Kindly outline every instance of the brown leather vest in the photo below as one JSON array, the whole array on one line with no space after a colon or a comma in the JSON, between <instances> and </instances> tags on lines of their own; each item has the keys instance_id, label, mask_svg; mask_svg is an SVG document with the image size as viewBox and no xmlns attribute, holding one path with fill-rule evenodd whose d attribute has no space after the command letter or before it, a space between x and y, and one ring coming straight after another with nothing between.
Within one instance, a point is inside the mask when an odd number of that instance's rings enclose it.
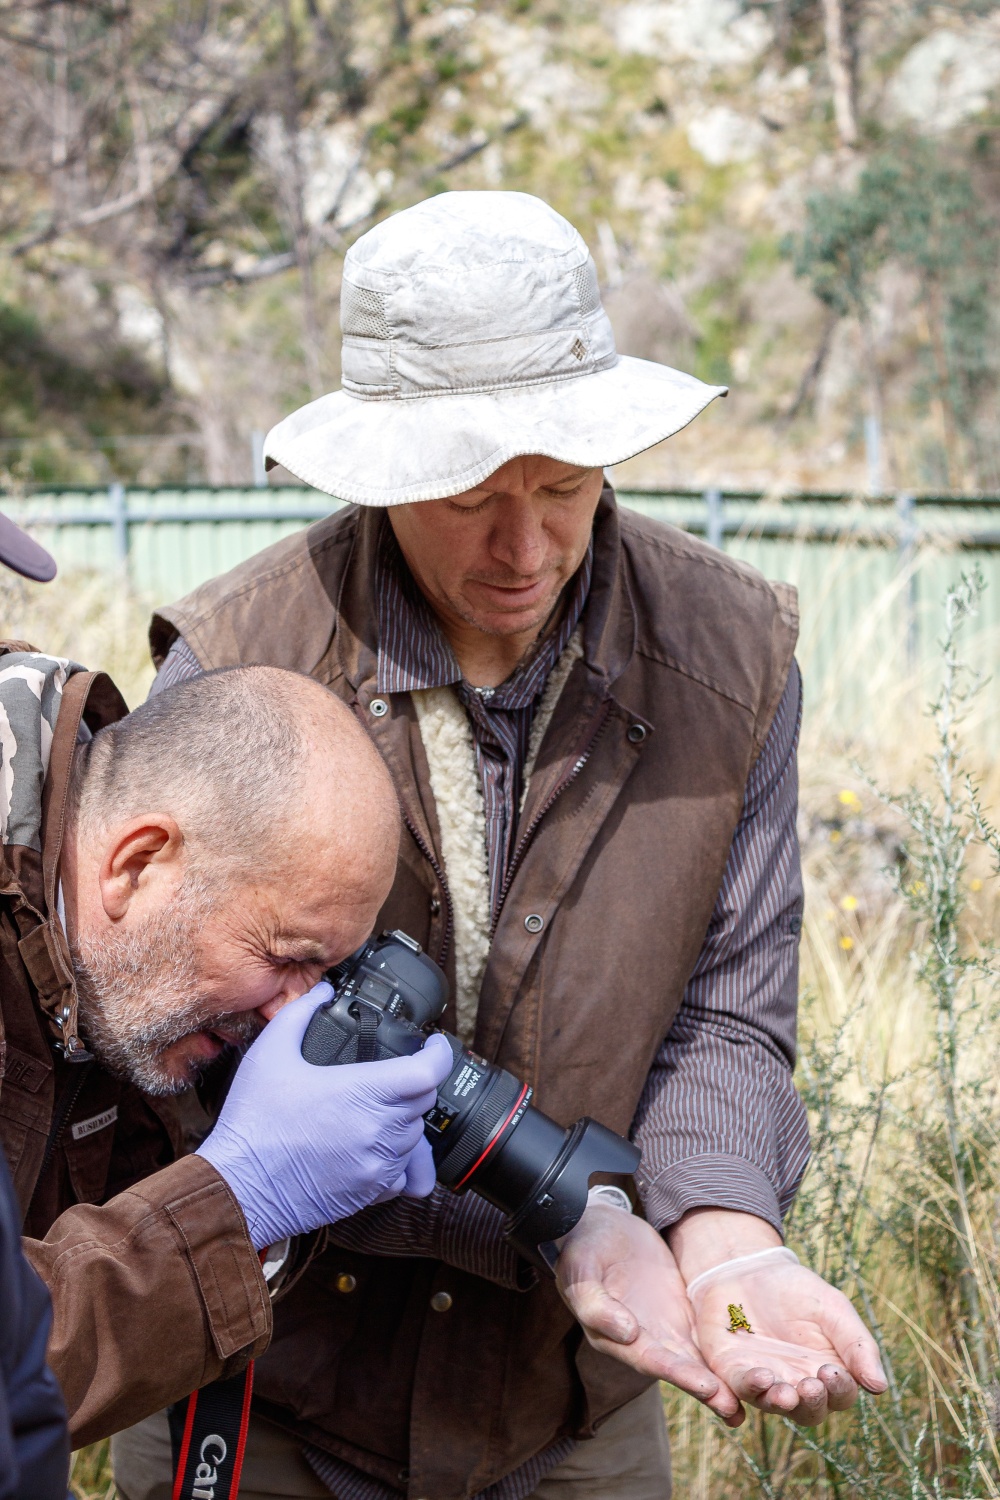
<instances>
[{"instance_id":1,"label":"brown leather vest","mask_svg":"<svg viewBox=\"0 0 1000 1500\"><path fill-rule=\"evenodd\" d=\"M595 523L595 565L584 625L584 658L574 666L543 742L518 828L512 878L500 915L481 992L475 1048L533 1084L539 1106L566 1124L587 1113L627 1133L652 1061L671 1023L704 939L742 806L747 776L760 751L787 680L796 634L795 594L675 529L619 511L606 490ZM551 1284L518 1294L436 1262L359 1256L332 1248L320 1257L276 1309L274 1341L259 1366L257 1388L267 1415L415 1497L456 1500L478 1493L566 1432L583 1436L648 1384L587 1346ZM379 513L351 508L284 541L154 617L150 636L157 661L181 633L205 667L264 662L309 673L354 707L391 769L409 832L380 925L406 929L449 967L450 905L426 761L409 695L395 695L384 718L372 716L377 655L373 576ZM429 1300L439 1289L451 1293L450 1311L433 1312ZM349 1296L335 1290L342 1270L358 1281ZM528 914L543 918L540 932L525 926Z\"/></svg>"},{"instance_id":2,"label":"brown leather vest","mask_svg":"<svg viewBox=\"0 0 1000 1500\"><path fill-rule=\"evenodd\" d=\"M93 732L128 712L112 681L101 673L77 672L66 683L52 744L49 768L42 794L42 851L7 844L0 861L0 1143L8 1160L24 1219L25 1234L41 1239L61 1213L75 1203L101 1203L172 1161L183 1150L180 1132L169 1103L153 1101L113 1078L93 1062L70 1062L54 1043L76 1037L76 993L65 935L55 912L58 863L63 837L69 776L81 718ZM0 654L29 648L20 643L0 644Z\"/></svg>"}]
</instances>

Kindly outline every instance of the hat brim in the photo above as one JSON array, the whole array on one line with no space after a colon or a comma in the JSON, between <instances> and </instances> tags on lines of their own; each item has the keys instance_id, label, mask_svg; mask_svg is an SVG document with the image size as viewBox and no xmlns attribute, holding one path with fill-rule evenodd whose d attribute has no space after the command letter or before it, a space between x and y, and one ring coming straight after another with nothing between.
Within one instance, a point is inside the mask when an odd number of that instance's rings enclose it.
<instances>
[{"instance_id":1,"label":"hat brim","mask_svg":"<svg viewBox=\"0 0 1000 1500\"><path fill-rule=\"evenodd\" d=\"M24 577L40 582L49 582L57 575L57 563L46 550L5 514L0 511L0 561Z\"/></svg>"},{"instance_id":2,"label":"hat brim","mask_svg":"<svg viewBox=\"0 0 1000 1500\"><path fill-rule=\"evenodd\" d=\"M447 497L474 488L512 458L536 454L575 466L601 468L621 463L681 430L727 387L711 386L671 367L623 356L612 368L555 382L481 392L463 392L377 400L360 399L342 391L324 396L293 413L273 428L265 440L264 455L316 489L347 502L382 507Z\"/></svg>"}]
</instances>

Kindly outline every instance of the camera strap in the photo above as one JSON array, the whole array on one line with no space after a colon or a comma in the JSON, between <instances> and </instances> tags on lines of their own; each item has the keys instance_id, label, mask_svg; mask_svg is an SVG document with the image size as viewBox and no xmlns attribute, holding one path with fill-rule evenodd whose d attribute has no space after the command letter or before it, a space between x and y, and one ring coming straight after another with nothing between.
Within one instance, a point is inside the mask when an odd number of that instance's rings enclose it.
<instances>
[{"instance_id":1,"label":"camera strap","mask_svg":"<svg viewBox=\"0 0 1000 1500\"><path fill-rule=\"evenodd\" d=\"M171 1406L168 1411L174 1470L172 1500L237 1500L249 1420L254 1368L252 1361L243 1373L229 1379L216 1381Z\"/></svg>"},{"instance_id":2,"label":"camera strap","mask_svg":"<svg viewBox=\"0 0 1000 1500\"><path fill-rule=\"evenodd\" d=\"M382 1017L372 1006L362 1003L358 1008L357 1051L355 1061L359 1063L376 1061L378 1057L378 1030Z\"/></svg>"}]
</instances>

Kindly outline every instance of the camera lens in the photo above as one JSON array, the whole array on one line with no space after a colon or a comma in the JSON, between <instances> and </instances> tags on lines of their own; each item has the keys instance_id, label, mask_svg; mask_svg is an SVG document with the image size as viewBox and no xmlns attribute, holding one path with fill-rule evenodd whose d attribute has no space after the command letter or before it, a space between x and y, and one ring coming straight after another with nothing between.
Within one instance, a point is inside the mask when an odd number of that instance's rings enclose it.
<instances>
[{"instance_id":1,"label":"camera lens","mask_svg":"<svg viewBox=\"0 0 1000 1500\"><path fill-rule=\"evenodd\" d=\"M507 1214L506 1235L519 1251L536 1263L552 1266L556 1254L551 1244L577 1223L585 1207L592 1173L630 1174L638 1164L640 1154L630 1142L586 1118L567 1129L532 1106L532 1088L503 1069L468 1051L454 1035L443 1031L453 1053L453 1067L424 1119L439 1182L454 1192L474 1191ZM334 972L335 999L316 1011L306 1031L302 1054L316 1065L370 1061L414 1053L423 1045L428 1030L445 1010L448 992L444 974L405 933L391 932L364 946Z\"/></svg>"},{"instance_id":2,"label":"camera lens","mask_svg":"<svg viewBox=\"0 0 1000 1500\"><path fill-rule=\"evenodd\" d=\"M456 1191L469 1185L514 1126L526 1107L531 1091L511 1075L464 1054L456 1068L439 1090L438 1103L454 1108L472 1072L482 1072L482 1083L475 1086L473 1099L468 1108L456 1113L441 1141L444 1148L435 1153L439 1181Z\"/></svg>"}]
</instances>

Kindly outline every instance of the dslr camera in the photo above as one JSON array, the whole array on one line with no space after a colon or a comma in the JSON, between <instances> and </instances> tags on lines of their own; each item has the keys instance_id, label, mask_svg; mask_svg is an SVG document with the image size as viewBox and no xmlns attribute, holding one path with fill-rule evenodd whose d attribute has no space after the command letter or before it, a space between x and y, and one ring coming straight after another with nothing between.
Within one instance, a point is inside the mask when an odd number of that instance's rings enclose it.
<instances>
[{"instance_id":1,"label":"dslr camera","mask_svg":"<svg viewBox=\"0 0 1000 1500\"><path fill-rule=\"evenodd\" d=\"M565 1129L532 1105L532 1089L508 1072L469 1051L453 1034L442 1032L452 1049L453 1067L424 1119L439 1182L457 1194L472 1190L506 1214L505 1237L531 1263L552 1270L558 1255L554 1242L570 1231L583 1214L592 1175L631 1175L639 1164L640 1152L633 1144L588 1117ZM449 991L444 973L406 933L391 930L370 941L329 973L335 997L315 1012L303 1039L302 1054L311 1064L326 1065L383 1060L419 1052L445 1008Z\"/></svg>"}]
</instances>

